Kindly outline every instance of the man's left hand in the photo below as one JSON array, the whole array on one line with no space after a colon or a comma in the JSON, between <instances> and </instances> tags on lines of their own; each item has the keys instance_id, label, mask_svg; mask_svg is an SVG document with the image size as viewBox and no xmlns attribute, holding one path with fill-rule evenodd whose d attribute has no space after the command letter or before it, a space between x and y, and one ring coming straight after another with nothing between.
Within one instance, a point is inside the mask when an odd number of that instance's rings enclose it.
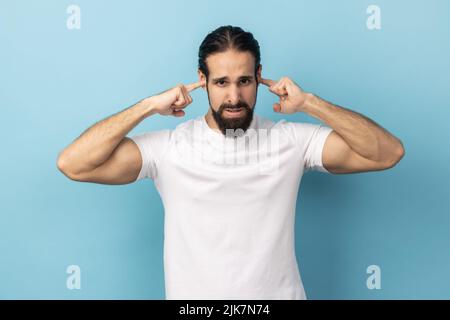
<instances>
[{"instance_id":1,"label":"man's left hand","mask_svg":"<svg viewBox=\"0 0 450 320\"><path fill-rule=\"evenodd\" d=\"M294 81L287 77L283 77L278 81L267 79L260 77L259 82L269 87L269 91L279 96L279 103L275 103L273 106L273 110L276 112L288 114L304 111L304 106L309 93L304 92Z\"/></svg>"}]
</instances>

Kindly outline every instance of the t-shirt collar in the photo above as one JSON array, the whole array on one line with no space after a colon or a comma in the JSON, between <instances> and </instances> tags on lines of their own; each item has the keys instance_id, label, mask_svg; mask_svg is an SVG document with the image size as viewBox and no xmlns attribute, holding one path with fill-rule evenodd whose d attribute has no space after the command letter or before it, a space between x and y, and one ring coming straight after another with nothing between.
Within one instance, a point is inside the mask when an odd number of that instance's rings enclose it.
<instances>
[{"instance_id":1,"label":"t-shirt collar","mask_svg":"<svg viewBox=\"0 0 450 320\"><path fill-rule=\"evenodd\" d=\"M204 116L200 116L200 120L204 129L204 134L210 138L216 140L222 141L226 138L224 134L218 129L214 129L209 126L206 120L206 115L202 115ZM242 139L243 138L248 137L253 134L256 131L257 127L258 117L255 113L249 127L245 132L243 136L238 137L238 139ZM248 130L250 129L256 129L254 130Z\"/></svg>"}]
</instances>

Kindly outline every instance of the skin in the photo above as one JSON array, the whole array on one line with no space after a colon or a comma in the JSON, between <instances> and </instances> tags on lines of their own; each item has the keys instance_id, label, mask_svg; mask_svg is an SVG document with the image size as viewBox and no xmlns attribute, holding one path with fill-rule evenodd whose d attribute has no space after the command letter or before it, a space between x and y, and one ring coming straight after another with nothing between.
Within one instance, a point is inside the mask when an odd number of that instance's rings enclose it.
<instances>
[{"instance_id":1,"label":"skin","mask_svg":"<svg viewBox=\"0 0 450 320\"><path fill-rule=\"evenodd\" d=\"M207 90L211 108L217 111L222 103L234 104L240 99L246 102L252 109L256 105L257 85L262 84L280 100L273 105L273 112L288 114L303 112L318 119L333 129L325 142L322 161L326 169L333 173L351 173L382 170L394 167L404 155L404 149L401 141L386 130L367 117L351 110L330 103L311 93L306 92L290 78L284 77L276 81L261 77L262 66L259 66L255 80L254 58L249 52L228 51L208 56L206 60L210 74L208 78L199 70L199 81L185 85L180 84L159 94L144 99L124 110L96 123L85 131L59 154L57 164L59 170L72 180L108 184L127 184L135 181L141 169L142 161L139 149L133 141L125 136L143 120L157 114L168 116L181 117L185 115L184 109L192 103L191 92L199 88ZM204 118L212 129L219 129L209 108ZM213 79L224 78L220 83ZM250 82L242 81L244 76Z\"/></svg>"}]
</instances>

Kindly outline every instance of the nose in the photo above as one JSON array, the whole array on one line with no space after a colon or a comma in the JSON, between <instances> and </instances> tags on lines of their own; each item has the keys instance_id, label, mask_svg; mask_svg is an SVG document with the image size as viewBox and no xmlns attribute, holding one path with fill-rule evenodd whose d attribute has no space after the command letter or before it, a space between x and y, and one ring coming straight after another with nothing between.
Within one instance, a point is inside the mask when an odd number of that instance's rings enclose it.
<instances>
[{"instance_id":1,"label":"nose","mask_svg":"<svg viewBox=\"0 0 450 320\"><path fill-rule=\"evenodd\" d=\"M229 104L236 105L240 100L240 91L239 87L235 85L231 85L229 88L229 90L227 93L227 103Z\"/></svg>"}]
</instances>

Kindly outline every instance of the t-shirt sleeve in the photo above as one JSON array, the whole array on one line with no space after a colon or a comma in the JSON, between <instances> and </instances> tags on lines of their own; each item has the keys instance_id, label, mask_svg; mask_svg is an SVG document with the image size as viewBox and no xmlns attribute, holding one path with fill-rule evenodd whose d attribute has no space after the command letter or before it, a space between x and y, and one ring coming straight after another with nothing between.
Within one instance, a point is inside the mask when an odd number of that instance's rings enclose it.
<instances>
[{"instance_id":1,"label":"t-shirt sleeve","mask_svg":"<svg viewBox=\"0 0 450 320\"><path fill-rule=\"evenodd\" d=\"M135 181L137 181L146 178L154 179L157 177L159 164L162 159L167 148L170 140L171 130L161 130L157 131L142 133L128 137L133 140L138 147L140 151L142 159L142 166L138 176Z\"/></svg>"},{"instance_id":2,"label":"t-shirt sleeve","mask_svg":"<svg viewBox=\"0 0 450 320\"><path fill-rule=\"evenodd\" d=\"M303 158L304 172L311 171L318 171L328 173L330 172L323 166L322 160L322 156L325 143L328 136L333 130L333 129L323 124L299 123L287 122L287 127L290 134L294 140L294 142L300 149L301 154Z\"/></svg>"}]
</instances>

